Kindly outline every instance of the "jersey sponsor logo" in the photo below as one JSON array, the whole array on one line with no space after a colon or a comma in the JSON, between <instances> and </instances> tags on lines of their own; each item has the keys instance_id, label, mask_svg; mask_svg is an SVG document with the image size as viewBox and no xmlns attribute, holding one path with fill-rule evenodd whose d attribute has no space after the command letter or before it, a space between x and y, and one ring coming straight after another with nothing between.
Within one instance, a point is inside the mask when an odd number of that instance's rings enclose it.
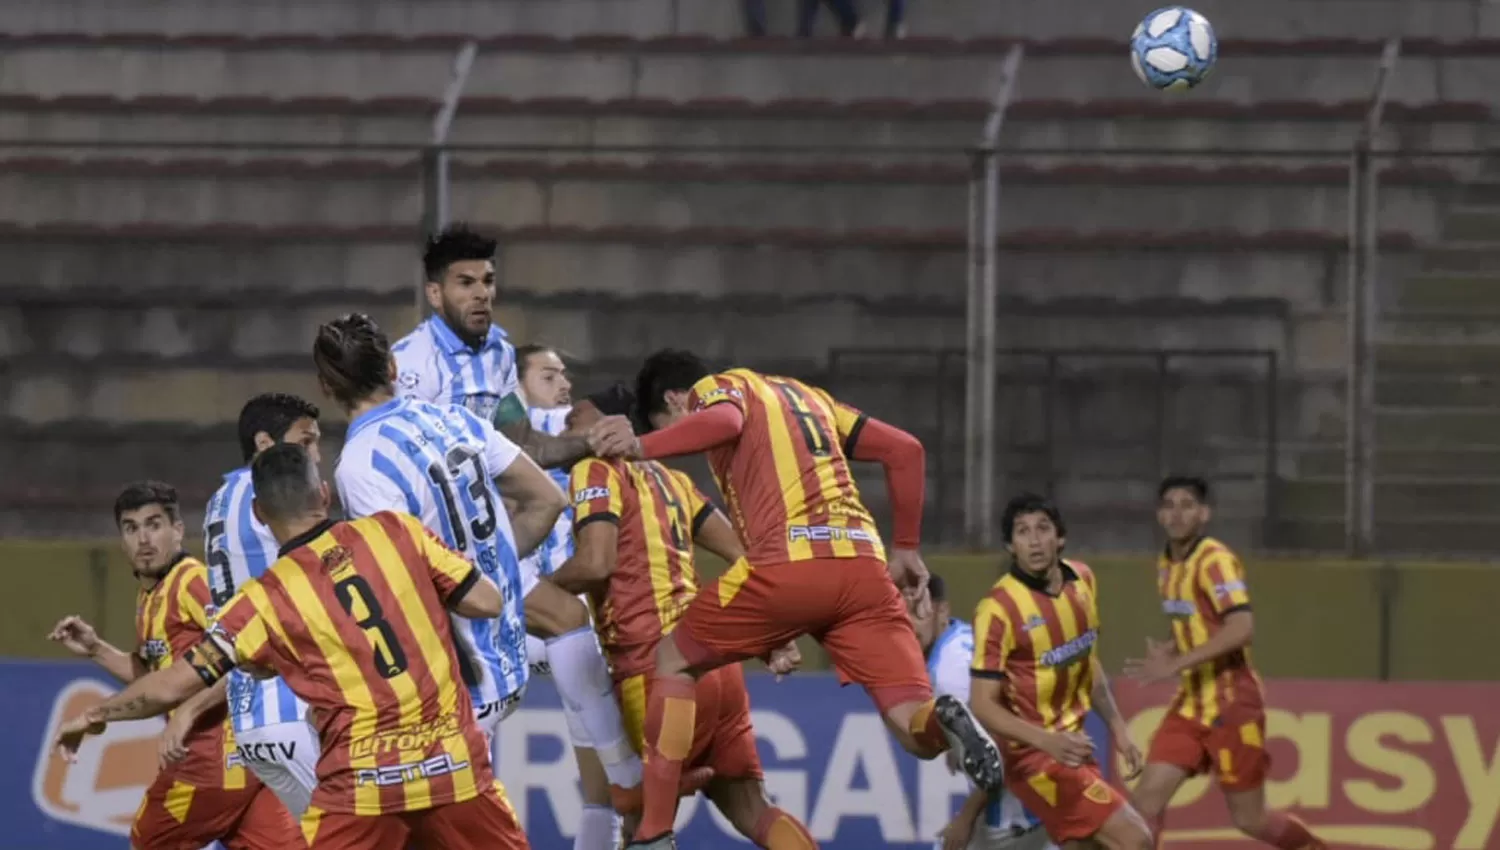
<instances>
[{"instance_id":1,"label":"jersey sponsor logo","mask_svg":"<svg viewBox=\"0 0 1500 850\"><path fill-rule=\"evenodd\" d=\"M697 409L702 409L717 401L732 398L739 399L743 398L742 394L739 390L719 387L709 391L701 395L698 400Z\"/></svg>"},{"instance_id":2,"label":"jersey sponsor logo","mask_svg":"<svg viewBox=\"0 0 1500 850\"><path fill-rule=\"evenodd\" d=\"M282 742L266 742L237 745L235 752L229 755L227 765L232 768L252 762L261 763L278 763L295 761L296 741L284 741Z\"/></svg>"},{"instance_id":3,"label":"jersey sponsor logo","mask_svg":"<svg viewBox=\"0 0 1500 850\"><path fill-rule=\"evenodd\" d=\"M1039 661L1044 665L1054 667L1064 666L1078 660L1086 655L1091 650L1097 639L1097 630L1091 629L1058 646L1043 653Z\"/></svg>"},{"instance_id":4,"label":"jersey sponsor logo","mask_svg":"<svg viewBox=\"0 0 1500 850\"><path fill-rule=\"evenodd\" d=\"M377 786L392 786L454 773L469 767L469 761L457 762L451 754L444 753L422 761L372 769L361 769L356 771L356 785L373 784Z\"/></svg>"},{"instance_id":5,"label":"jersey sponsor logo","mask_svg":"<svg viewBox=\"0 0 1500 850\"><path fill-rule=\"evenodd\" d=\"M793 541L826 542L833 541L848 541L870 543L878 543L878 537L871 531L864 528L824 526L794 525L788 527L788 540Z\"/></svg>"},{"instance_id":6,"label":"jersey sponsor logo","mask_svg":"<svg viewBox=\"0 0 1500 850\"><path fill-rule=\"evenodd\" d=\"M1163 612L1170 617L1192 617L1196 612L1196 607L1193 602L1185 600L1164 600L1162 603Z\"/></svg>"},{"instance_id":7,"label":"jersey sponsor logo","mask_svg":"<svg viewBox=\"0 0 1500 850\"><path fill-rule=\"evenodd\" d=\"M78 679L61 688L54 699L47 726L39 741L39 752L32 780L32 798L38 809L54 820L121 836L128 835L138 807L157 770L155 753L163 722L159 719L110 723L102 735L87 737L79 748L77 761L71 764L55 756L52 746L61 727L117 691L91 679Z\"/></svg>"},{"instance_id":8,"label":"jersey sponsor logo","mask_svg":"<svg viewBox=\"0 0 1500 850\"><path fill-rule=\"evenodd\" d=\"M425 749L440 741L461 735L457 716L449 716L428 722L400 727L394 730L354 739L350 743L350 758L358 758L395 752Z\"/></svg>"},{"instance_id":9,"label":"jersey sponsor logo","mask_svg":"<svg viewBox=\"0 0 1500 850\"><path fill-rule=\"evenodd\" d=\"M146 641L140 646L139 653L141 658L145 661L147 665L154 668L158 662L170 655L170 646L166 640L154 638Z\"/></svg>"},{"instance_id":10,"label":"jersey sponsor logo","mask_svg":"<svg viewBox=\"0 0 1500 850\"><path fill-rule=\"evenodd\" d=\"M606 487L588 487L578 492L574 502L579 505L598 499L608 499L611 495L611 490Z\"/></svg>"},{"instance_id":11,"label":"jersey sponsor logo","mask_svg":"<svg viewBox=\"0 0 1500 850\"><path fill-rule=\"evenodd\" d=\"M1214 590L1216 595L1222 598L1228 598L1237 593L1244 593L1247 589L1246 583L1242 580L1232 580L1225 582L1216 584Z\"/></svg>"}]
</instances>

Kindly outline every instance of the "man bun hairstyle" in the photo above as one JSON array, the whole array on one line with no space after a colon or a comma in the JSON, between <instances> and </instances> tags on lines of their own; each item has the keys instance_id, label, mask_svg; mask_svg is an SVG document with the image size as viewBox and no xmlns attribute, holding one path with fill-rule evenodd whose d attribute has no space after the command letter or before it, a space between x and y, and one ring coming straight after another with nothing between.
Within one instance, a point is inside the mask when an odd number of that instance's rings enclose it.
<instances>
[{"instance_id":1,"label":"man bun hairstyle","mask_svg":"<svg viewBox=\"0 0 1500 850\"><path fill-rule=\"evenodd\" d=\"M376 391L390 386L390 342L375 322L366 314L350 313L322 325L318 329L313 349L313 356L319 377L334 397L344 406L351 406Z\"/></svg>"}]
</instances>

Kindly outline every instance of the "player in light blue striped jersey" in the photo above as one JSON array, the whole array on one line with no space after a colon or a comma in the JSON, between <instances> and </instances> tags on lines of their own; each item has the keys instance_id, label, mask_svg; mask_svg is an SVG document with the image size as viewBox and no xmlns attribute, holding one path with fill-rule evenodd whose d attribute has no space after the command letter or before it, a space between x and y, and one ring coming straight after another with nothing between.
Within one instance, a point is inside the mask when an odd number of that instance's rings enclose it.
<instances>
[{"instance_id":1,"label":"player in light blue striped jersey","mask_svg":"<svg viewBox=\"0 0 1500 850\"><path fill-rule=\"evenodd\" d=\"M259 577L278 557L278 544L267 527L252 514L253 490L248 462L277 442L302 445L316 463L319 457L319 408L298 396L271 392L250 399L239 412L238 437L245 465L229 473L207 505L204 526L204 542L213 607L224 605L248 580ZM187 733L201 712L226 700L237 746L229 761L243 763L274 792L292 814L298 817L307 809L316 783L316 765L322 749L316 732L306 720L307 707L280 678L258 679L237 671L217 686L202 693L174 712L164 735L172 741Z\"/></svg>"},{"instance_id":2,"label":"player in light blue striped jersey","mask_svg":"<svg viewBox=\"0 0 1500 850\"><path fill-rule=\"evenodd\" d=\"M936 841L935 850L1056 850L1037 819L1012 795L1004 791L991 795L974 788L957 813ZM928 580L932 603L929 617L913 619L913 625L928 659L928 673L935 695L950 694L968 703L974 643L973 629L969 623L953 618L941 576L934 575Z\"/></svg>"},{"instance_id":3,"label":"player in light blue striped jersey","mask_svg":"<svg viewBox=\"0 0 1500 850\"><path fill-rule=\"evenodd\" d=\"M386 337L366 315L351 314L319 327L313 355L322 389L351 417L344 448L333 474L345 512L352 518L392 509L414 515L441 540L471 561L502 590L505 605L499 618L472 620L453 617L463 676L469 687L476 718L494 742L497 725L518 703L528 678L518 559L533 550L551 529L568 500L548 476L487 422L465 408L396 397L392 383L394 367ZM500 496L502 488L517 508L509 515Z\"/></svg>"},{"instance_id":4,"label":"player in light blue striped jersey","mask_svg":"<svg viewBox=\"0 0 1500 850\"><path fill-rule=\"evenodd\" d=\"M432 236L425 245L422 261L425 275L424 293L435 314L394 346L397 394L441 404L459 404L481 416L492 410L494 427L524 450L540 467L565 469L589 453L587 439L580 435L554 435L534 427L521 391L515 349L493 322L496 241L457 223ZM577 721L574 731L588 735L573 739L589 743L598 754L610 783L629 789L640 783L641 760L628 745L607 666L598 650L587 607L576 598L545 581L536 586L524 588L527 633L543 640L555 682L568 714ZM576 663L558 662L560 658L576 658Z\"/></svg>"}]
</instances>

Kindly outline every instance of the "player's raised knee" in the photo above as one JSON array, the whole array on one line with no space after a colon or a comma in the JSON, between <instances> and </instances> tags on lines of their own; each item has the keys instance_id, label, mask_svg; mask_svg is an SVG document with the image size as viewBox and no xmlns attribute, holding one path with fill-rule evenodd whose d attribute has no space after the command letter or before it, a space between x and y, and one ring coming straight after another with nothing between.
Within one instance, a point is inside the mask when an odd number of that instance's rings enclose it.
<instances>
[{"instance_id":1,"label":"player's raised knee","mask_svg":"<svg viewBox=\"0 0 1500 850\"><path fill-rule=\"evenodd\" d=\"M543 580L525 598L524 609L527 631L544 639L560 636L591 625L587 609L579 599L554 585Z\"/></svg>"}]
</instances>

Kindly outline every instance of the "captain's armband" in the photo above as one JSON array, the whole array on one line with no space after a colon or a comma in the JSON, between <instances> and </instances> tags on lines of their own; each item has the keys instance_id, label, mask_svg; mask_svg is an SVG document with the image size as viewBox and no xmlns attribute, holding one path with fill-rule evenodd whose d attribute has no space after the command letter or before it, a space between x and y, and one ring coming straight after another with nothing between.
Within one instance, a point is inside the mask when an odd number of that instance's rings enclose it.
<instances>
[{"instance_id":1,"label":"captain's armband","mask_svg":"<svg viewBox=\"0 0 1500 850\"><path fill-rule=\"evenodd\" d=\"M236 665L229 655L212 636L207 636L186 654L184 660L207 686L212 686L234 669Z\"/></svg>"}]
</instances>

